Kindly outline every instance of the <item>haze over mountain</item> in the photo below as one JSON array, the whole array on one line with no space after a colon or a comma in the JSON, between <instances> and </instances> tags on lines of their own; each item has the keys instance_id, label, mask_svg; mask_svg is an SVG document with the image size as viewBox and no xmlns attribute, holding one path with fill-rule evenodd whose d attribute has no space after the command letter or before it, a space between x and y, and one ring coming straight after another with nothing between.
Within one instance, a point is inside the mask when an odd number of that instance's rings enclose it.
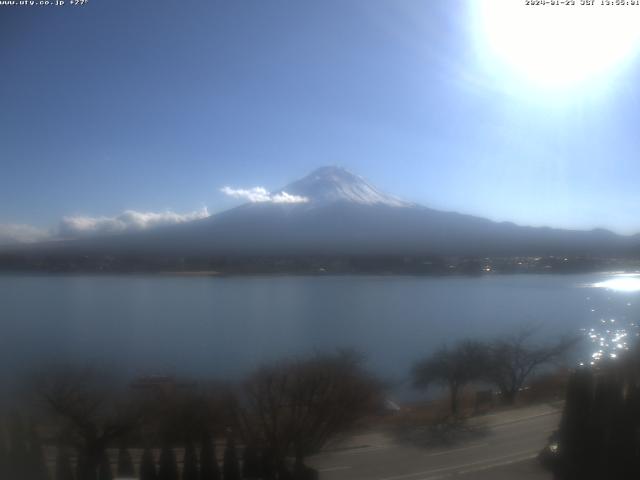
<instances>
[{"instance_id":1,"label":"haze over mountain","mask_svg":"<svg viewBox=\"0 0 640 480\"><path fill-rule=\"evenodd\" d=\"M605 230L580 231L518 226L512 223L500 223L477 217L432 209L405 201L381 191L362 178L338 167L323 167L273 193L259 192L252 201L210 217L167 227L161 227L142 232L101 236L92 238L42 243L26 247L31 252L45 251L49 254L80 254L165 256L348 255L360 254L391 255L510 256L563 255L626 256L634 253L639 242L638 236L624 237Z\"/></svg>"}]
</instances>

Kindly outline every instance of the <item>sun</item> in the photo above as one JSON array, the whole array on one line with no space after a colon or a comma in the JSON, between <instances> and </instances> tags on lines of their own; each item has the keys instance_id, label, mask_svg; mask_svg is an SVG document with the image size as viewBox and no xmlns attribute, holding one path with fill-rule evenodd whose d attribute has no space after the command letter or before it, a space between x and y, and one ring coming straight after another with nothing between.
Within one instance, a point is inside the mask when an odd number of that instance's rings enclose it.
<instances>
[{"instance_id":1,"label":"sun","mask_svg":"<svg viewBox=\"0 0 640 480\"><path fill-rule=\"evenodd\" d=\"M531 5L525 0L474 0L474 13L479 29L481 42L486 55L483 59L493 65L497 63L523 80L545 87L565 87L584 82L596 77L613 73L629 62L636 54L640 45L640 5L603 5L601 0L597 0L588 6L580 0L576 0L575 5L566 4L552 5Z\"/></svg>"}]
</instances>

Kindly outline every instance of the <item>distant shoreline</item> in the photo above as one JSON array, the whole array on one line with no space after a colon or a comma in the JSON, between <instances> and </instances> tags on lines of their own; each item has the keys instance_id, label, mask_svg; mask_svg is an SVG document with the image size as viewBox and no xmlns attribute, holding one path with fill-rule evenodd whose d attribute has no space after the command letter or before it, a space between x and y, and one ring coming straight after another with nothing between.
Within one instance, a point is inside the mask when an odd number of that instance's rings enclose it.
<instances>
[{"instance_id":1,"label":"distant shoreline","mask_svg":"<svg viewBox=\"0 0 640 480\"><path fill-rule=\"evenodd\" d=\"M183 256L173 255L134 255L120 256L101 254L23 254L0 254L0 272L81 273L121 273L169 275L192 277L260 275L309 275L316 276L339 275L400 275L441 277L456 276L481 276L503 274L593 273L606 271L631 272L640 271L640 258L548 255L544 256L444 256L420 254L309 254L233 256L229 255L210 256L206 255Z\"/></svg>"},{"instance_id":2,"label":"distant shoreline","mask_svg":"<svg viewBox=\"0 0 640 480\"><path fill-rule=\"evenodd\" d=\"M206 271L171 271L149 272L149 273L153 274L169 276L186 276L191 277L191 276L195 277L208 276L220 276L225 274L218 271L210 270Z\"/></svg>"},{"instance_id":3,"label":"distant shoreline","mask_svg":"<svg viewBox=\"0 0 640 480\"><path fill-rule=\"evenodd\" d=\"M495 272L478 274L458 273L440 274L397 272L290 272L283 271L279 272L260 272L256 271L236 272L204 271L96 271L92 270L80 271L12 270L0 270L0 276L28 276L32 275L41 276L60 276L64 277L83 276L137 276L165 278L170 277L197 278L224 278L257 277L264 278L269 277L274 278L291 277L324 278L339 277L410 277L414 278L418 277L440 279L467 278L473 278L477 279L528 275L539 276L560 276L596 274L605 275L627 275L640 274L640 268L621 270L606 270L602 269L585 271L540 271L518 272Z\"/></svg>"}]
</instances>

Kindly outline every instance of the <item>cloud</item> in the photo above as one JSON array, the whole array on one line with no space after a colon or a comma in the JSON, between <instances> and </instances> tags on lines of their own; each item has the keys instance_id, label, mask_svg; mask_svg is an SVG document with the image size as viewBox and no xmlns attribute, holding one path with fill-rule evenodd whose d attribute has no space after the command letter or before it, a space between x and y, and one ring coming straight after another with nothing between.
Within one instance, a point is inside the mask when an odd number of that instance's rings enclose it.
<instances>
[{"instance_id":1,"label":"cloud","mask_svg":"<svg viewBox=\"0 0 640 480\"><path fill-rule=\"evenodd\" d=\"M295 195L290 194L284 191L276 194L271 197L273 203L306 203L310 200L306 197Z\"/></svg>"},{"instance_id":2,"label":"cloud","mask_svg":"<svg viewBox=\"0 0 640 480\"><path fill-rule=\"evenodd\" d=\"M209 213L206 207L200 210L183 214L179 214L172 211L158 212L141 212L133 210L128 210L114 217L69 216L65 217L60 221L58 229L59 236L65 238L75 238L88 235L121 233L146 230L155 227L179 224L208 217Z\"/></svg>"},{"instance_id":3,"label":"cloud","mask_svg":"<svg viewBox=\"0 0 640 480\"><path fill-rule=\"evenodd\" d=\"M248 201L253 203L262 202L267 202L271 201L270 194L265 188L261 187L256 187L249 189L236 189L226 186L221 189L222 193L231 197L235 198L248 200Z\"/></svg>"},{"instance_id":4,"label":"cloud","mask_svg":"<svg viewBox=\"0 0 640 480\"><path fill-rule=\"evenodd\" d=\"M0 245L8 245L17 244L32 243L45 240L50 238L50 232L30 225L22 224L0 224Z\"/></svg>"},{"instance_id":5,"label":"cloud","mask_svg":"<svg viewBox=\"0 0 640 480\"><path fill-rule=\"evenodd\" d=\"M290 194L284 191L274 194L271 193L263 187L255 187L248 189L237 189L226 186L221 188L221 192L231 197L246 200L252 203L261 203L265 202L272 203L286 203L290 204L301 203L306 203L310 201L307 197Z\"/></svg>"}]
</instances>

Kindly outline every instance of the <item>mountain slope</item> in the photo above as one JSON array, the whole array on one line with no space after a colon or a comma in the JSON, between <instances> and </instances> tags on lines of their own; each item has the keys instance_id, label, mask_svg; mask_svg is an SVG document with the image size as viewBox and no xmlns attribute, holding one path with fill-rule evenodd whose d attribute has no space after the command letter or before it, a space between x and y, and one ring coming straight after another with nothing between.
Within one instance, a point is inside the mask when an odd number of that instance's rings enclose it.
<instances>
[{"instance_id":1,"label":"mountain slope","mask_svg":"<svg viewBox=\"0 0 640 480\"><path fill-rule=\"evenodd\" d=\"M605 230L583 231L525 227L509 223L500 223L473 216L435 210L404 201L380 191L360 177L338 167L322 167L304 178L286 186L279 191L306 198L307 202L296 204L282 204L260 203L246 204L176 231L176 235L186 245L193 239L199 239L190 247L202 251L217 251L241 255L246 253L267 254L356 254L360 253L375 254L495 255L611 255L626 254L637 242L635 238L618 236Z\"/></svg>"},{"instance_id":2,"label":"mountain slope","mask_svg":"<svg viewBox=\"0 0 640 480\"><path fill-rule=\"evenodd\" d=\"M248 203L202 220L139 233L50 244L47 248L50 252L114 255L177 256L331 255L352 254L401 255L512 256L567 255L624 256L635 252L639 238L619 236L604 230L578 231L517 226L511 223L499 223L463 214L439 211L407 202L382 192L358 176L338 167L322 167L304 178L288 185L277 192L304 198L298 203L280 203L268 202Z\"/></svg>"}]
</instances>

